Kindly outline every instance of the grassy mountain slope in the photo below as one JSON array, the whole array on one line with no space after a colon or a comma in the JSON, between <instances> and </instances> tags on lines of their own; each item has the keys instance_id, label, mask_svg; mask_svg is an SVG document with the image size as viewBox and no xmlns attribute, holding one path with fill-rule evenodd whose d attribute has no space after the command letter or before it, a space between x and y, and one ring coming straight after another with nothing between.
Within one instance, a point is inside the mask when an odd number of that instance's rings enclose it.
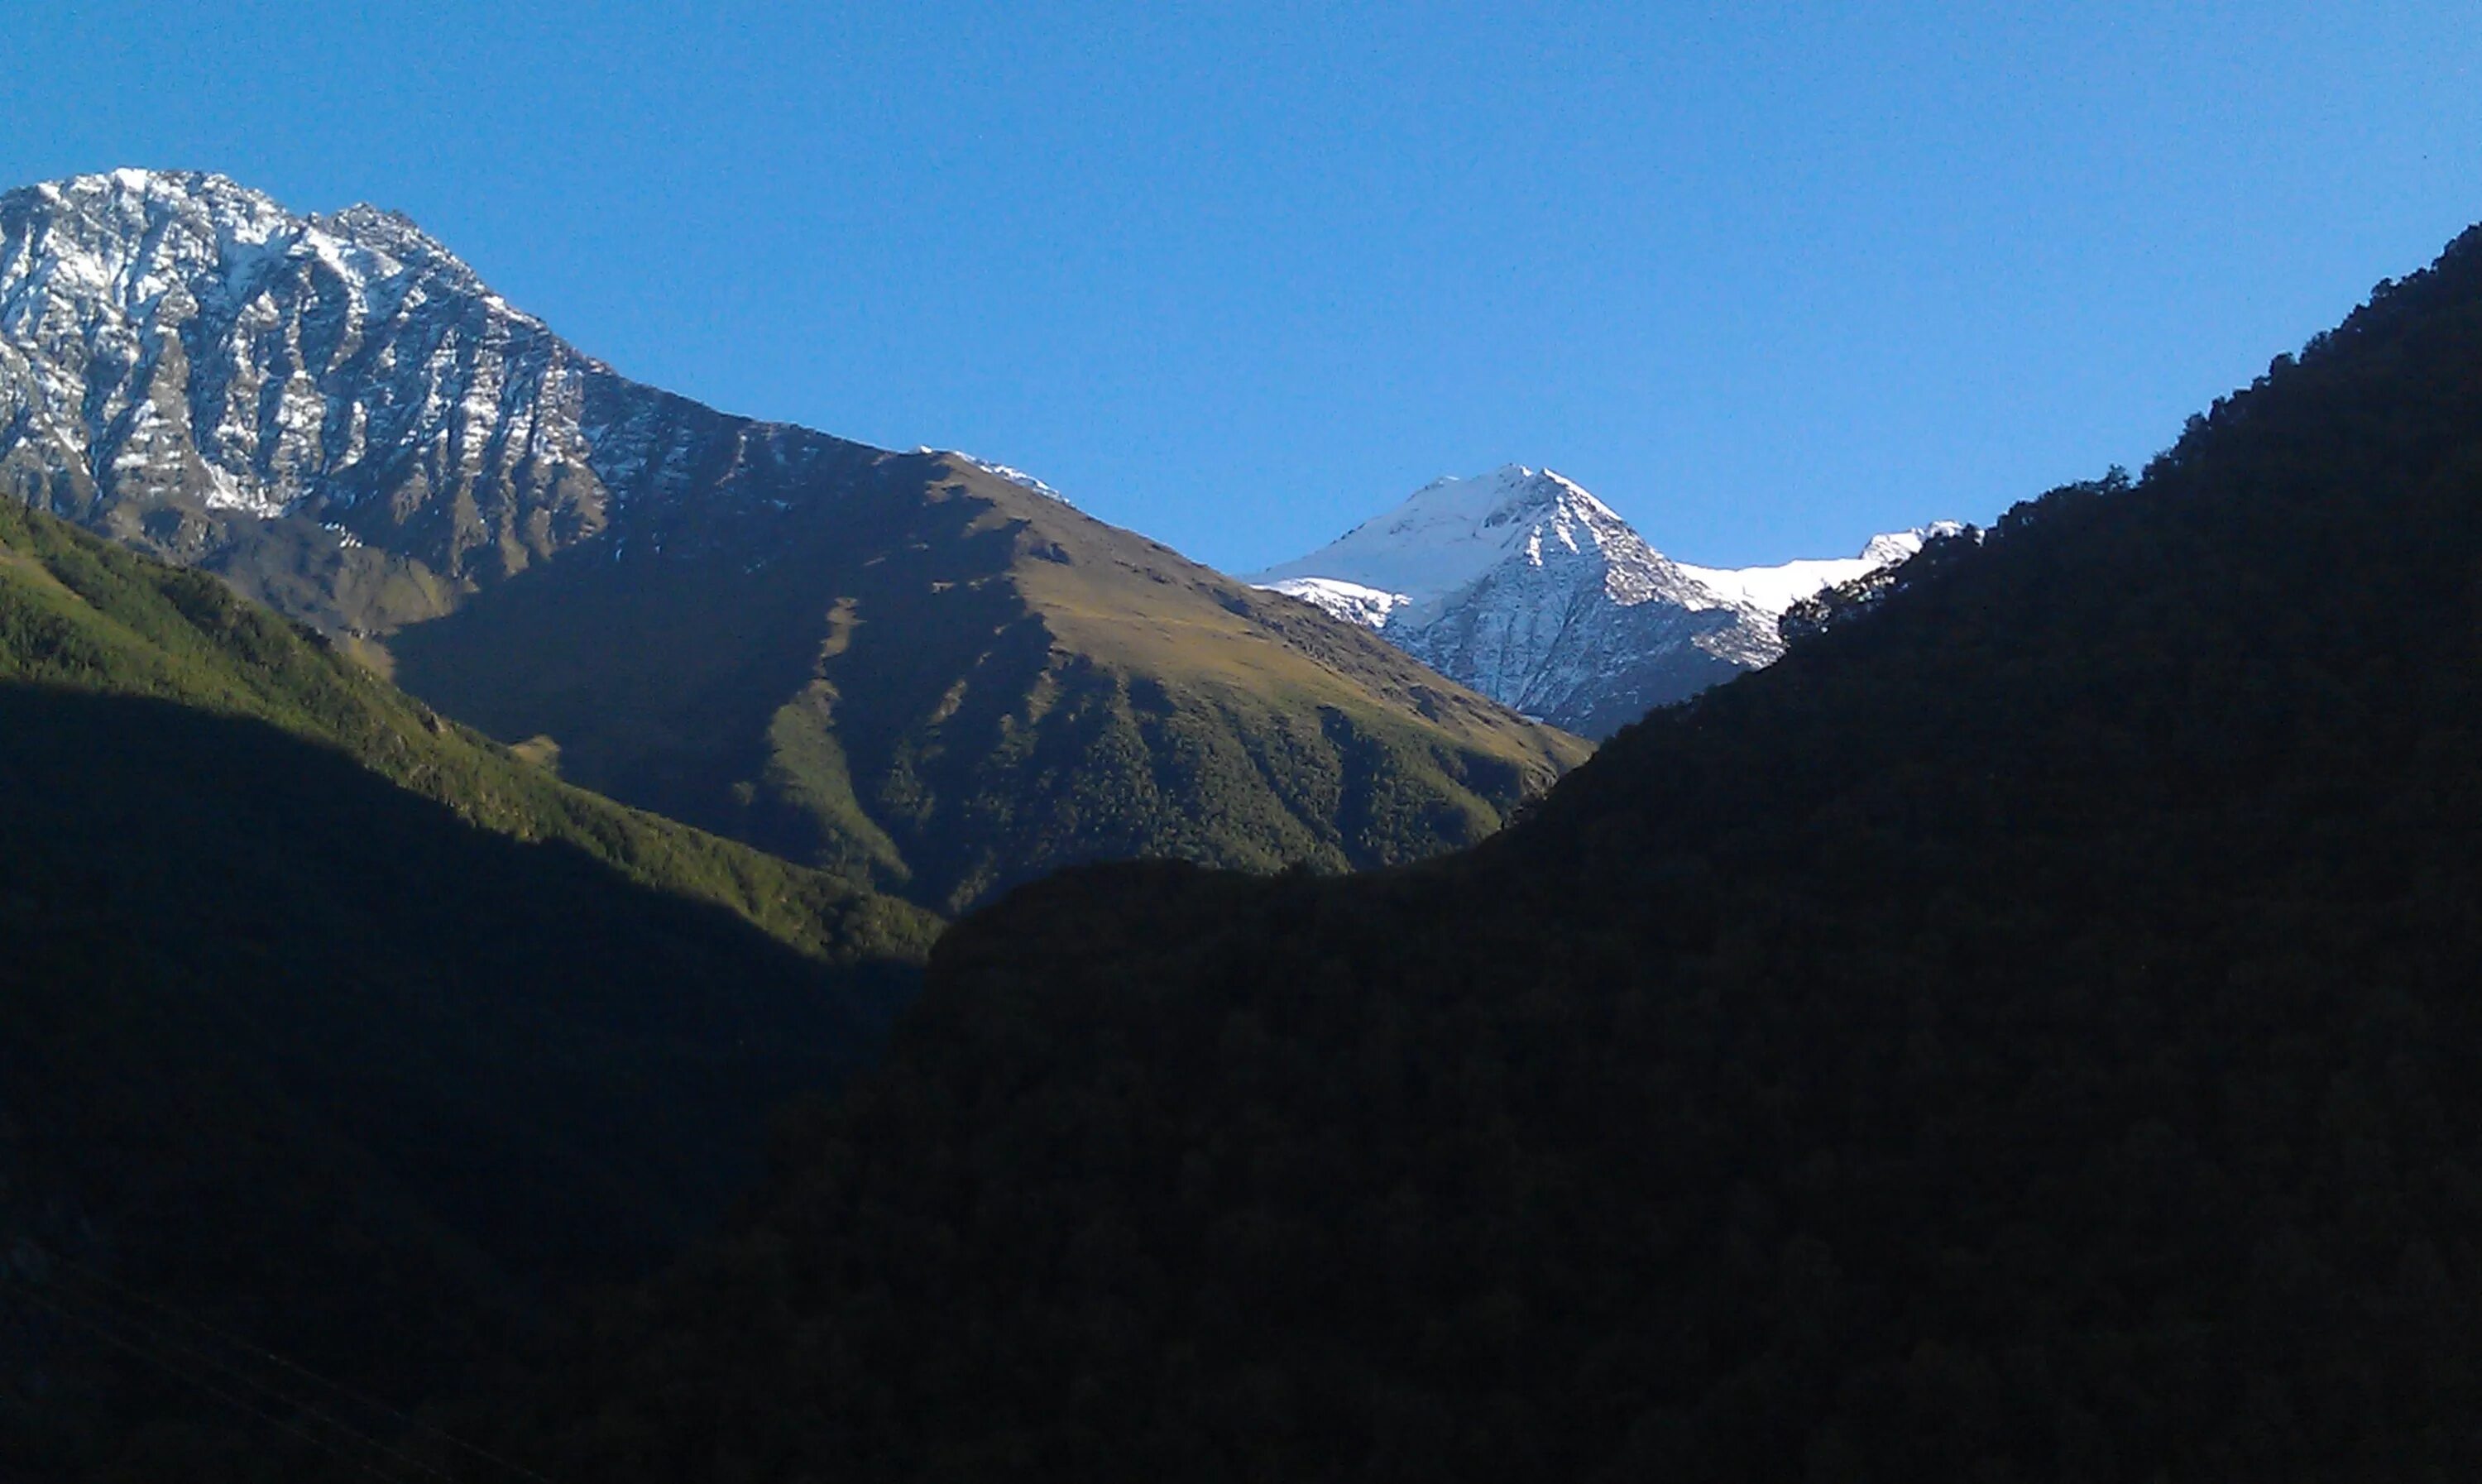
<instances>
[{"instance_id":1,"label":"grassy mountain slope","mask_svg":"<svg viewBox=\"0 0 2482 1484\"><path fill-rule=\"evenodd\" d=\"M257 720L341 750L356 762L402 786L448 805L476 826L526 839L564 841L647 886L702 898L736 912L788 943L832 959L919 955L934 927L920 912L569 786L328 652L325 643L233 595L219 583L120 552L53 518L0 504L0 580L7 604L0 682L145 697Z\"/></svg>"},{"instance_id":2,"label":"grassy mountain slope","mask_svg":"<svg viewBox=\"0 0 2482 1484\"><path fill-rule=\"evenodd\" d=\"M1223 576L954 457L889 458L837 496L796 508L761 543L723 543L692 552L585 553L477 596L453 617L404 630L391 640L399 679L444 709L506 738L550 737L569 777L667 813L950 909L1066 862L1121 856L1172 856L1263 870L1297 861L1340 868L1405 861L1479 839L1586 749L1434 676L1364 632Z\"/></svg>"},{"instance_id":3,"label":"grassy mountain slope","mask_svg":"<svg viewBox=\"0 0 2482 1484\"><path fill-rule=\"evenodd\" d=\"M2011 513L1986 543L1937 543L1866 601L1817 612L1784 661L1622 732L1518 826L1466 856L1376 878L1257 881L1173 866L1094 868L1029 888L949 933L892 1062L795 1141L736 1238L602 1331L545 1405L564 1469L601 1478L1752 1479L2452 1478L2482 1464L2482 1084L2471 1073L2482 1040L2482 228L2193 426L2143 477L2065 490Z\"/></svg>"},{"instance_id":4,"label":"grassy mountain slope","mask_svg":"<svg viewBox=\"0 0 2482 1484\"><path fill-rule=\"evenodd\" d=\"M937 924L915 910L579 791L455 727L205 576L149 563L40 515L0 501L0 1467L64 1476L265 1477L289 1444L114 1346L91 1327L92 1272L400 1399L463 1387L568 1288L638 1271L708 1224L750 1175L765 1120L782 1100L829 1085L874 1048Z\"/></svg>"}]
</instances>

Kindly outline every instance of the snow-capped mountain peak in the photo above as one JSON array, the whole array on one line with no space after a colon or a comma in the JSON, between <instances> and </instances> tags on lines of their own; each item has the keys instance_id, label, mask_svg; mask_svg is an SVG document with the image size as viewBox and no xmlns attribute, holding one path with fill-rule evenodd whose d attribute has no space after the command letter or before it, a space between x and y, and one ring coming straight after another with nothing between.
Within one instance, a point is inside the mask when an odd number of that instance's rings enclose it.
<instances>
[{"instance_id":1,"label":"snow-capped mountain peak","mask_svg":"<svg viewBox=\"0 0 2482 1484\"><path fill-rule=\"evenodd\" d=\"M732 417L617 375L494 294L472 269L405 216L370 205L302 215L220 174L120 169L0 194L0 490L117 532L161 558L214 565L235 552L285 542L313 566L365 544L419 565L431 604L585 541L637 527L629 552L654 552L733 527L728 510L790 510L824 464L881 455L826 436Z\"/></svg>"},{"instance_id":2,"label":"snow-capped mountain peak","mask_svg":"<svg viewBox=\"0 0 2482 1484\"><path fill-rule=\"evenodd\" d=\"M1453 677L1519 709L1592 736L1605 733L1649 709L1775 659L1782 650L1776 620L1799 599L1911 555L1940 526L1878 537L1857 557L1737 570L1684 566L1661 554L1594 494L1553 471L1511 464L1470 479L1439 479L1319 550L1248 578L1371 628Z\"/></svg>"},{"instance_id":3,"label":"snow-capped mountain peak","mask_svg":"<svg viewBox=\"0 0 2482 1484\"><path fill-rule=\"evenodd\" d=\"M265 195L220 174L125 169L45 183L10 196L20 229L0 237L0 302L18 316L35 301L101 301L141 315L176 288L202 303L242 304L257 294L270 272L287 261L318 260L359 299L375 284L415 272L470 293L488 294L471 269L404 216L363 204L327 215L297 216Z\"/></svg>"},{"instance_id":4,"label":"snow-capped mountain peak","mask_svg":"<svg viewBox=\"0 0 2482 1484\"><path fill-rule=\"evenodd\" d=\"M1419 489L1394 509L1357 527L1320 550L1250 578L1270 587L1293 578L1323 577L1398 596L1401 606L1425 606L1456 592L1519 553L1539 567L1547 550L1573 553L1627 529L1624 522L1583 488L1551 470L1510 464L1472 478L1442 477Z\"/></svg>"}]
</instances>

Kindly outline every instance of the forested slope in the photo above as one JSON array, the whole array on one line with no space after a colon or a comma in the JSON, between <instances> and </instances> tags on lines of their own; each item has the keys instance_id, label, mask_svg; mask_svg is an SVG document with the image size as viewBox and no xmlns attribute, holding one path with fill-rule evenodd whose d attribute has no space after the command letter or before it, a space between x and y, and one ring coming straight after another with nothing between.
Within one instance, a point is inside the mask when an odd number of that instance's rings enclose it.
<instances>
[{"instance_id":1,"label":"forested slope","mask_svg":"<svg viewBox=\"0 0 2482 1484\"><path fill-rule=\"evenodd\" d=\"M1869 593L1808 611L1784 661L1621 732L1521 824L1472 854L1368 879L1255 881L1168 865L1077 871L1023 890L950 932L890 1064L781 1149L769 1188L731 1242L602 1326L515 1435L594 1478L1514 1479L2464 1478L2482 1463L2482 229L2193 424L2143 475L2063 490L2012 511L1985 540L1938 542Z\"/></svg>"},{"instance_id":2,"label":"forested slope","mask_svg":"<svg viewBox=\"0 0 2482 1484\"><path fill-rule=\"evenodd\" d=\"M286 1463L285 1439L111 1340L88 1306L117 1284L407 1403L464 1387L577 1285L637 1273L710 1225L752 1174L767 1118L783 1100L824 1088L876 1049L889 1010L912 990L935 922L915 910L579 791L454 726L203 575L166 568L0 500L0 1464L50 1476L264 1477Z\"/></svg>"}]
</instances>

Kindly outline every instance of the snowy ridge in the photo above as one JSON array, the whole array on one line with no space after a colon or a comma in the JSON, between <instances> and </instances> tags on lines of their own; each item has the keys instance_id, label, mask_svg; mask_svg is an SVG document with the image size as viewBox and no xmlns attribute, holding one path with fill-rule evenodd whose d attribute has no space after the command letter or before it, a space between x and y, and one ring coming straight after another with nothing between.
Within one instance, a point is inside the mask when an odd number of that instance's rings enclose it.
<instances>
[{"instance_id":1,"label":"snowy ridge","mask_svg":"<svg viewBox=\"0 0 2482 1484\"><path fill-rule=\"evenodd\" d=\"M877 453L805 430L735 418L619 376L493 293L469 267L403 216L364 204L328 215L300 215L219 174L125 170L37 185L0 196L0 490L98 527L169 560L218 564L238 549L287 540L315 564L368 546L368 560L406 563L463 589L625 525L644 530L647 552L725 530L727 513L785 509L819 469Z\"/></svg>"},{"instance_id":2,"label":"snowy ridge","mask_svg":"<svg viewBox=\"0 0 2482 1484\"><path fill-rule=\"evenodd\" d=\"M1960 522L1942 520L1911 530L1874 536L1857 557L1798 560L1775 566L1734 570L1712 569L1681 564L1681 570L1723 598L1750 605L1780 617L1797 603L1828 588L1858 580L1880 569L1900 563L1919 551L1927 540L1957 535L1965 529Z\"/></svg>"},{"instance_id":3,"label":"snowy ridge","mask_svg":"<svg viewBox=\"0 0 2482 1484\"><path fill-rule=\"evenodd\" d=\"M1246 579L1371 628L1439 671L1502 702L1591 737L1606 734L1648 710L1772 661L1783 651L1776 621L1800 599L1909 557L1928 536L1956 529L1951 523L1875 538L1860 556L1734 570L1685 566L1657 552L1605 504L1558 473L1512 464L1471 479L1439 479L1318 551Z\"/></svg>"},{"instance_id":4,"label":"snowy ridge","mask_svg":"<svg viewBox=\"0 0 2482 1484\"><path fill-rule=\"evenodd\" d=\"M125 170L34 187L0 199L0 333L27 358L32 375L1 389L16 413L40 424L53 443L78 450L101 497L192 478L204 486L206 506L270 517L369 460L444 443L454 458L480 427L530 436L523 404L541 393L553 342L541 324L490 297L468 268L402 218L361 206L329 217L298 217L224 177ZM321 384L326 367L382 371L379 396L346 400ZM554 440L534 450L552 462L582 462L585 449Z\"/></svg>"}]
</instances>

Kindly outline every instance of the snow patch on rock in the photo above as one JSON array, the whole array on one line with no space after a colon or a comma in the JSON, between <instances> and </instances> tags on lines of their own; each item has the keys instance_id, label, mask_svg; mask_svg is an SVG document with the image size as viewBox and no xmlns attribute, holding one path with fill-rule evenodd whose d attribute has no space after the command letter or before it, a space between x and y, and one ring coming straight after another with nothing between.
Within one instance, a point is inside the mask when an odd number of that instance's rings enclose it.
<instances>
[{"instance_id":1,"label":"snow patch on rock","mask_svg":"<svg viewBox=\"0 0 2482 1484\"><path fill-rule=\"evenodd\" d=\"M923 445L916 448L917 453L945 454L1031 491L1065 504L1070 503L1060 490L1037 477L1018 468L991 461L959 450L941 450Z\"/></svg>"},{"instance_id":2,"label":"snow patch on rock","mask_svg":"<svg viewBox=\"0 0 2482 1484\"><path fill-rule=\"evenodd\" d=\"M1392 613L1412 603L1411 596L1332 578L1282 578L1258 585L1312 604L1335 618L1373 629L1384 628Z\"/></svg>"}]
</instances>

